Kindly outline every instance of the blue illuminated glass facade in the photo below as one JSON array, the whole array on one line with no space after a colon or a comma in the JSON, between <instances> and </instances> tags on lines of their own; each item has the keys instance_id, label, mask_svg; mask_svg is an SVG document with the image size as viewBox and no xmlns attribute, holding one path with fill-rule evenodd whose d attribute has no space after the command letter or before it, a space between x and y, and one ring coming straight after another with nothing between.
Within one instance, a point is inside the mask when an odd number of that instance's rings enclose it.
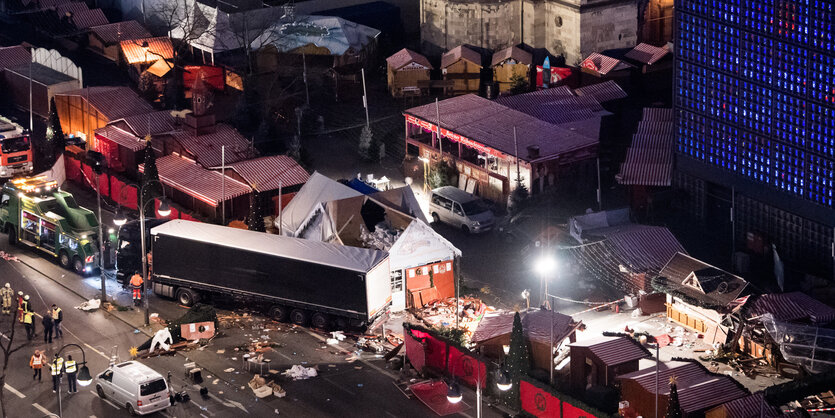
<instances>
[{"instance_id":1,"label":"blue illuminated glass facade","mask_svg":"<svg viewBox=\"0 0 835 418\"><path fill-rule=\"evenodd\" d=\"M676 3L676 33L675 100L678 122L677 150L679 157L692 159L728 172L732 172L790 195L831 208L835 205L835 70L835 0L681 0Z\"/></svg>"}]
</instances>

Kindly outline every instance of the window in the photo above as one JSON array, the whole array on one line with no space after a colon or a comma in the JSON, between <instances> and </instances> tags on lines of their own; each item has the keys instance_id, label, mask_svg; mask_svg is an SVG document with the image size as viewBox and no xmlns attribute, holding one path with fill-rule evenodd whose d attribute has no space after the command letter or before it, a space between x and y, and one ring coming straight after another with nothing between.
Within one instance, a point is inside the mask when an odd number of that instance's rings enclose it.
<instances>
[{"instance_id":1,"label":"window","mask_svg":"<svg viewBox=\"0 0 835 418\"><path fill-rule=\"evenodd\" d=\"M453 208L453 212L455 215L464 216L464 212L462 211L461 206L457 203L456 202Z\"/></svg>"},{"instance_id":2,"label":"window","mask_svg":"<svg viewBox=\"0 0 835 418\"><path fill-rule=\"evenodd\" d=\"M438 195L433 195L432 202L437 205L449 210L450 209L452 208L452 201Z\"/></svg>"},{"instance_id":3,"label":"window","mask_svg":"<svg viewBox=\"0 0 835 418\"><path fill-rule=\"evenodd\" d=\"M109 370L99 376L101 378L109 382L112 382L113 371L111 370Z\"/></svg>"},{"instance_id":4,"label":"window","mask_svg":"<svg viewBox=\"0 0 835 418\"><path fill-rule=\"evenodd\" d=\"M164 379L158 379L151 382L140 385L140 396L146 396L155 394L166 390L167 388L166 384Z\"/></svg>"},{"instance_id":5,"label":"window","mask_svg":"<svg viewBox=\"0 0 835 418\"><path fill-rule=\"evenodd\" d=\"M0 199L0 207L4 207L9 205L10 201L10 196L7 194L3 194L1 198Z\"/></svg>"}]
</instances>

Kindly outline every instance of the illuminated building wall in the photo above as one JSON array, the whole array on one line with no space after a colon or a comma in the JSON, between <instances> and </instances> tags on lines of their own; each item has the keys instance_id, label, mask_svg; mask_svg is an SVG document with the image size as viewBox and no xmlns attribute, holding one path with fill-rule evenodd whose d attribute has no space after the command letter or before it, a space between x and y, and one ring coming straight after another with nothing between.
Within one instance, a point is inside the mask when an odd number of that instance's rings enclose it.
<instances>
[{"instance_id":1,"label":"illuminated building wall","mask_svg":"<svg viewBox=\"0 0 835 418\"><path fill-rule=\"evenodd\" d=\"M835 2L827 0L682 0L676 6L676 69L674 90L678 124L677 150L679 171L729 188L770 208L799 214L801 227L817 231L831 227L835 221L833 190L835 178L835 33ZM815 245L817 250L832 243L832 234L824 231ZM774 223L768 216L754 215L750 216L764 219L761 223ZM816 239L800 234L800 240ZM803 226L803 222L815 224L814 228Z\"/></svg>"}]
</instances>

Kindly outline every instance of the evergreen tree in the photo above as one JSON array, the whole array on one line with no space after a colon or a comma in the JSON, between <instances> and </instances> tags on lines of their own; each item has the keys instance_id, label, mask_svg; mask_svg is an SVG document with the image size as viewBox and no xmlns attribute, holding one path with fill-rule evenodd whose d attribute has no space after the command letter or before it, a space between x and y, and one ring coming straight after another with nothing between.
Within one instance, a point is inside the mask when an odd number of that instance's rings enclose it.
<instances>
[{"instance_id":1,"label":"evergreen tree","mask_svg":"<svg viewBox=\"0 0 835 418\"><path fill-rule=\"evenodd\" d=\"M251 231L265 232L263 201L262 197L259 192L253 190L250 196L250 208L248 218L248 229Z\"/></svg>"},{"instance_id":2,"label":"evergreen tree","mask_svg":"<svg viewBox=\"0 0 835 418\"><path fill-rule=\"evenodd\" d=\"M674 376L670 378L670 391L668 405L666 413L664 418L682 418L683 414L681 409L678 395L677 390L676 379Z\"/></svg>"},{"instance_id":3,"label":"evergreen tree","mask_svg":"<svg viewBox=\"0 0 835 418\"><path fill-rule=\"evenodd\" d=\"M287 146L289 156L298 162L302 161L301 160L302 154L300 139L298 135L293 135L290 140L289 144Z\"/></svg>"},{"instance_id":4,"label":"evergreen tree","mask_svg":"<svg viewBox=\"0 0 835 418\"><path fill-rule=\"evenodd\" d=\"M514 74L510 79L511 86L510 91L511 94L519 94L528 92L530 86L530 82L526 77L519 74Z\"/></svg>"},{"instance_id":5,"label":"evergreen tree","mask_svg":"<svg viewBox=\"0 0 835 418\"><path fill-rule=\"evenodd\" d=\"M508 198L508 212L512 215L518 214L525 206L528 200L529 196L529 192L526 186L519 180L517 180L517 186L511 193Z\"/></svg>"},{"instance_id":6,"label":"evergreen tree","mask_svg":"<svg viewBox=\"0 0 835 418\"><path fill-rule=\"evenodd\" d=\"M435 161L430 164L428 183L431 189L449 185L454 185L458 174L456 168L445 161Z\"/></svg>"},{"instance_id":7,"label":"evergreen tree","mask_svg":"<svg viewBox=\"0 0 835 418\"><path fill-rule=\"evenodd\" d=\"M146 142L144 164L144 170L138 191L138 204L143 204L151 199L158 198L163 196L163 192L156 163L156 156L151 144L150 136L146 136ZM155 218L155 204L147 204L145 207L145 217Z\"/></svg>"},{"instance_id":8,"label":"evergreen tree","mask_svg":"<svg viewBox=\"0 0 835 418\"><path fill-rule=\"evenodd\" d=\"M369 127L365 125L362 129L359 139L358 149L359 155L365 160L373 159L371 150L373 141L373 134Z\"/></svg>"},{"instance_id":9,"label":"evergreen tree","mask_svg":"<svg viewBox=\"0 0 835 418\"><path fill-rule=\"evenodd\" d=\"M514 317L513 326L510 339L510 349L505 363L507 372L512 382L512 388L504 393L504 403L518 410L520 407L520 395L519 390L520 378L528 375L531 369L531 364L530 355L527 344L525 340L520 314L516 312Z\"/></svg>"},{"instance_id":10,"label":"evergreen tree","mask_svg":"<svg viewBox=\"0 0 835 418\"><path fill-rule=\"evenodd\" d=\"M50 99L50 111L46 134L44 148L41 153L49 163L48 166L51 166L54 161L62 154L66 146L66 139L61 127L60 120L55 103L54 98Z\"/></svg>"}]
</instances>

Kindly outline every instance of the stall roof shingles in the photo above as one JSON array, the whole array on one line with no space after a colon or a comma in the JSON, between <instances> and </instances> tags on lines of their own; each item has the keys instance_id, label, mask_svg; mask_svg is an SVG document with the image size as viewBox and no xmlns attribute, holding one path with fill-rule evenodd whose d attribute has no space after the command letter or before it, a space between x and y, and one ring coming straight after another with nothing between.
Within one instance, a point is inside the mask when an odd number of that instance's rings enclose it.
<instances>
[{"instance_id":1,"label":"stall roof shingles","mask_svg":"<svg viewBox=\"0 0 835 418\"><path fill-rule=\"evenodd\" d=\"M648 65L652 65L661 59L669 53L669 49L662 47L658 47L644 43L640 43L634 48L626 53L625 57Z\"/></svg>"},{"instance_id":2,"label":"stall roof shingles","mask_svg":"<svg viewBox=\"0 0 835 418\"><path fill-rule=\"evenodd\" d=\"M155 37L153 38L142 38L129 40L125 40L120 43L123 55L129 64L143 63L148 62L155 62L160 59L173 59L173 47L170 38L166 37ZM144 42L148 42L148 47L147 58L143 47L142 46Z\"/></svg>"},{"instance_id":3,"label":"stall roof shingles","mask_svg":"<svg viewBox=\"0 0 835 418\"><path fill-rule=\"evenodd\" d=\"M15 45L17 46L0 47L0 69L5 68L12 68L23 65L28 65L32 60L30 52L26 48L21 45Z\"/></svg>"},{"instance_id":4,"label":"stall roof shingles","mask_svg":"<svg viewBox=\"0 0 835 418\"><path fill-rule=\"evenodd\" d=\"M783 321L798 321L805 320L817 324L824 324L835 321L835 309L801 292L792 292L780 294L769 294L759 295L751 304L747 311L749 317L756 317L768 313L773 314L776 319Z\"/></svg>"},{"instance_id":5,"label":"stall roof shingles","mask_svg":"<svg viewBox=\"0 0 835 418\"><path fill-rule=\"evenodd\" d=\"M112 45L127 40L131 40L151 37L151 34L139 23L133 20L113 23L91 27L90 31L100 38L106 45Z\"/></svg>"},{"instance_id":6,"label":"stall roof shingles","mask_svg":"<svg viewBox=\"0 0 835 418\"><path fill-rule=\"evenodd\" d=\"M516 127L518 140L519 158L528 161L553 157L560 154L578 150L598 144L599 139L591 138L539 119L535 117L512 109L474 94L468 94L444 100L439 102L442 128L446 129L479 143L508 155L514 155L514 143L513 128ZM407 109L405 113L427 121L435 121L436 117L435 103ZM528 157L527 146L539 146L539 157L534 158Z\"/></svg>"},{"instance_id":7,"label":"stall roof shingles","mask_svg":"<svg viewBox=\"0 0 835 418\"><path fill-rule=\"evenodd\" d=\"M247 185L226 175L225 182L221 181L223 177L219 172L205 169L198 164L188 159L172 154L160 158L156 161L160 178L162 182L197 198L213 206L218 206L223 199L227 200L250 193L252 189ZM140 171L144 171L144 163L140 167Z\"/></svg>"},{"instance_id":8,"label":"stall roof shingles","mask_svg":"<svg viewBox=\"0 0 835 418\"><path fill-rule=\"evenodd\" d=\"M602 83L598 83L593 85L577 88L574 92L579 96L589 96L593 97L598 101L602 103L627 97L626 93L614 80L609 80Z\"/></svg>"},{"instance_id":9,"label":"stall roof shingles","mask_svg":"<svg viewBox=\"0 0 835 418\"><path fill-rule=\"evenodd\" d=\"M171 132L175 130L175 126L176 122L175 117L171 115L170 111L164 110L162 111L151 112L144 114L130 115L125 117L120 120L138 137L143 138L150 133L152 135Z\"/></svg>"},{"instance_id":10,"label":"stall roof shingles","mask_svg":"<svg viewBox=\"0 0 835 418\"><path fill-rule=\"evenodd\" d=\"M83 10L73 14L71 18L72 24L78 29L84 29L95 26L104 25L109 23L102 10L100 9L93 9L89 10Z\"/></svg>"},{"instance_id":11,"label":"stall roof shingles","mask_svg":"<svg viewBox=\"0 0 835 418\"><path fill-rule=\"evenodd\" d=\"M482 63L481 55L477 52L463 45L459 45L459 46L443 54L441 64L441 68L447 68L463 58L468 61L481 67Z\"/></svg>"},{"instance_id":12,"label":"stall roof shingles","mask_svg":"<svg viewBox=\"0 0 835 418\"><path fill-rule=\"evenodd\" d=\"M569 344L569 347L586 347L602 362L610 366L622 364L631 361L651 357L651 353L646 348L642 346L630 337L622 336L602 336L587 340Z\"/></svg>"},{"instance_id":13,"label":"stall roof shingles","mask_svg":"<svg viewBox=\"0 0 835 418\"><path fill-rule=\"evenodd\" d=\"M61 18L67 15L67 13L74 15L79 12L87 11L89 8L86 3L82 2L71 2L60 4L55 6L55 11L58 17Z\"/></svg>"},{"instance_id":14,"label":"stall roof shingles","mask_svg":"<svg viewBox=\"0 0 835 418\"><path fill-rule=\"evenodd\" d=\"M576 325L572 317L557 312L538 309L532 309L525 311L519 312L525 335L528 339L548 344L551 337L551 325L553 322L553 337L555 342L563 340L575 329ZM475 343L480 343L504 335L509 334L512 330L515 313L507 311L486 314L473 334L471 341ZM549 313L553 315L552 323Z\"/></svg>"},{"instance_id":15,"label":"stall roof shingles","mask_svg":"<svg viewBox=\"0 0 835 418\"><path fill-rule=\"evenodd\" d=\"M8 68L7 70L17 74L26 79L30 78L30 73L33 81L46 86L51 86L53 85L76 80L75 78L38 63L34 63L30 64L26 64L13 68Z\"/></svg>"},{"instance_id":16,"label":"stall roof shingles","mask_svg":"<svg viewBox=\"0 0 835 418\"><path fill-rule=\"evenodd\" d=\"M404 48L386 59L389 66L395 70L397 70L413 62L414 62L430 69L434 69L425 56L406 48Z\"/></svg>"},{"instance_id":17,"label":"stall roof shingles","mask_svg":"<svg viewBox=\"0 0 835 418\"><path fill-rule=\"evenodd\" d=\"M502 64L507 60L512 59L521 64L531 65L532 61L532 55L528 52L521 49L515 46L513 46L501 50L494 53L492 57L492 66L496 66Z\"/></svg>"},{"instance_id":18,"label":"stall roof shingles","mask_svg":"<svg viewBox=\"0 0 835 418\"><path fill-rule=\"evenodd\" d=\"M730 401L722 404L726 411L726 418L777 418L782 416L786 418L780 410L765 402L762 391Z\"/></svg>"},{"instance_id":19,"label":"stall roof shingles","mask_svg":"<svg viewBox=\"0 0 835 418\"><path fill-rule=\"evenodd\" d=\"M269 156L236 162L229 166L240 175L258 192L262 192L279 189L279 187L287 187L304 184L310 176L307 171L294 160L288 156L282 155L277 156Z\"/></svg>"},{"instance_id":20,"label":"stall roof shingles","mask_svg":"<svg viewBox=\"0 0 835 418\"><path fill-rule=\"evenodd\" d=\"M196 161L207 168L216 168L222 165L222 146L225 146L225 161L227 165L243 160L255 157L255 153L252 151L250 142L231 126L219 123L215 127L215 131L197 136L189 128L173 133L173 137L190 153L195 156Z\"/></svg>"},{"instance_id":21,"label":"stall roof shingles","mask_svg":"<svg viewBox=\"0 0 835 418\"><path fill-rule=\"evenodd\" d=\"M694 361L672 361L662 363L659 368L658 379L662 382L668 382L673 375L677 380L677 388L681 409L686 413L695 413L732 400L746 396L750 393L729 377L710 373L701 365ZM620 380L632 380L639 384L649 393L655 393L656 373L655 366L616 377ZM659 388L659 394L668 396L670 388L668 384L662 384Z\"/></svg>"},{"instance_id":22,"label":"stall roof shingles","mask_svg":"<svg viewBox=\"0 0 835 418\"><path fill-rule=\"evenodd\" d=\"M631 67L630 65L618 59L597 53L598 52L593 52L584 60L581 66L585 67L588 61L593 64L599 74L604 75L608 74L609 72L622 70Z\"/></svg>"},{"instance_id":23,"label":"stall roof shingles","mask_svg":"<svg viewBox=\"0 0 835 418\"><path fill-rule=\"evenodd\" d=\"M685 294L697 299L707 299L720 305L727 306L743 292L747 285L747 281L738 276L731 274L683 253L677 252L669 261L659 273L659 276L666 278L668 284ZM706 269L713 269L721 272L723 278L734 286L723 292L716 291L704 293L681 283L693 272L703 271Z\"/></svg>"},{"instance_id":24,"label":"stall roof shingles","mask_svg":"<svg viewBox=\"0 0 835 418\"><path fill-rule=\"evenodd\" d=\"M94 130L95 134L103 137L134 152L142 150L145 146L144 142L132 134L114 125L110 125Z\"/></svg>"},{"instance_id":25,"label":"stall roof shingles","mask_svg":"<svg viewBox=\"0 0 835 418\"><path fill-rule=\"evenodd\" d=\"M77 96L85 100L89 97L90 105L94 107L98 112L110 120L120 119L127 116L150 113L153 109L152 106L140 97L131 89L127 87L115 86L98 86L96 87L89 87L65 93L58 94L57 96Z\"/></svg>"}]
</instances>

